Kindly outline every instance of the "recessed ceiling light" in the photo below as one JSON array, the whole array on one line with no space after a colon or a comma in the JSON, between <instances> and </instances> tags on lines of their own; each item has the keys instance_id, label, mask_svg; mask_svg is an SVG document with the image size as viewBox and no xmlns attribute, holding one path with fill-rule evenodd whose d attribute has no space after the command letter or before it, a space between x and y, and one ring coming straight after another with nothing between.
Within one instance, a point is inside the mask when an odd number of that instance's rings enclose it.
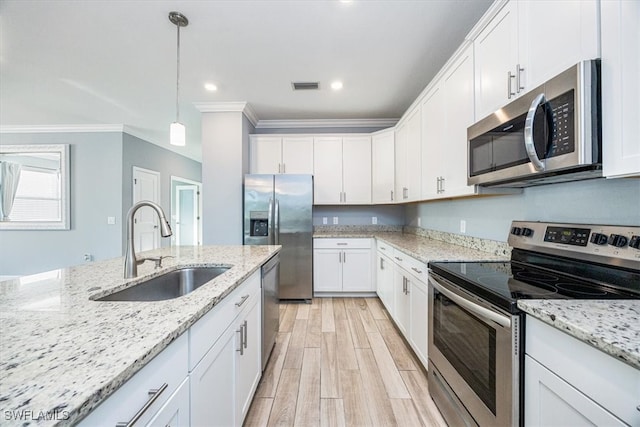
<instances>
[{"instance_id":1,"label":"recessed ceiling light","mask_svg":"<svg viewBox=\"0 0 640 427\"><path fill-rule=\"evenodd\" d=\"M335 81L331 83L331 88L334 90L341 90L343 87L343 83L340 81Z\"/></svg>"},{"instance_id":2,"label":"recessed ceiling light","mask_svg":"<svg viewBox=\"0 0 640 427\"><path fill-rule=\"evenodd\" d=\"M218 89L216 85L212 83L205 83L205 85L204 86L207 91L212 91L210 92L217 91L217 89Z\"/></svg>"}]
</instances>

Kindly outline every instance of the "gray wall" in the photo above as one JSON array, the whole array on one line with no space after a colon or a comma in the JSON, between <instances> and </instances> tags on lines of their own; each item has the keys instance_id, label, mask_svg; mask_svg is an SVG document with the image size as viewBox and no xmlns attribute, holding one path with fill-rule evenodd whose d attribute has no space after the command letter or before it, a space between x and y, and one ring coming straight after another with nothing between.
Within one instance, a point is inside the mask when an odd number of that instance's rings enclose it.
<instances>
[{"instance_id":1,"label":"gray wall","mask_svg":"<svg viewBox=\"0 0 640 427\"><path fill-rule=\"evenodd\" d=\"M122 205L121 218L126 219L126 215L133 202L133 166L156 171L160 173L160 203L168 219L171 214L171 175L200 182L202 178L202 167L201 163L133 136L125 133L123 138L122 169L123 174L122 183ZM122 244L123 252L126 239L126 224L122 226ZM171 238L161 238L161 246L171 246Z\"/></svg>"},{"instance_id":2,"label":"gray wall","mask_svg":"<svg viewBox=\"0 0 640 427\"><path fill-rule=\"evenodd\" d=\"M70 175L71 229L46 231L34 230L16 231L0 230L0 275L25 275L83 263L85 254L91 254L95 260L121 256L122 166L122 133L113 133L59 133L5 134L0 135L2 144L70 144ZM107 225L107 216L116 216L116 225Z\"/></svg>"},{"instance_id":3,"label":"gray wall","mask_svg":"<svg viewBox=\"0 0 640 427\"><path fill-rule=\"evenodd\" d=\"M401 205L380 205L376 206L314 206L313 211L313 226L323 225L323 217L327 218L328 225L332 225L333 217L338 217L338 225L372 225L372 216L377 216L377 225L404 225L405 217L405 206Z\"/></svg>"},{"instance_id":4,"label":"gray wall","mask_svg":"<svg viewBox=\"0 0 640 427\"><path fill-rule=\"evenodd\" d=\"M217 244L242 244L243 211L242 200L242 190L243 176L248 170L248 135L254 131L253 127L241 112L202 113L202 151L203 213L203 241L204 245Z\"/></svg>"},{"instance_id":5,"label":"gray wall","mask_svg":"<svg viewBox=\"0 0 640 427\"><path fill-rule=\"evenodd\" d=\"M505 196L485 197L420 203L408 205L406 209L406 225L418 226L418 216L421 220L421 227L460 234L460 220L466 220L466 234L477 237L505 241L512 220L524 220L558 222L566 222L640 226L640 179L630 178L626 179L601 179L548 185L526 188L522 194Z\"/></svg>"}]
</instances>

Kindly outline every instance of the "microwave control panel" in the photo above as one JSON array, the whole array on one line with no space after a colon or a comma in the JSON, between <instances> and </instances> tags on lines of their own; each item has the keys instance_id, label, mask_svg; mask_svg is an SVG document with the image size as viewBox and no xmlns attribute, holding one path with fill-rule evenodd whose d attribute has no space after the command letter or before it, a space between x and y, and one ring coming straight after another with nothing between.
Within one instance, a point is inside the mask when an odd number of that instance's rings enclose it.
<instances>
[{"instance_id":1,"label":"microwave control panel","mask_svg":"<svg viewBox=\"0 0 640 427\"><path fill-rule=\"evenodd\" d=\"M573 152L575 149L575 125L574 96L575 92L573 89L547 102L547 110L549 115L550 133L550 143L547 157L553 157Z\"/></svg>"}]
</instances>

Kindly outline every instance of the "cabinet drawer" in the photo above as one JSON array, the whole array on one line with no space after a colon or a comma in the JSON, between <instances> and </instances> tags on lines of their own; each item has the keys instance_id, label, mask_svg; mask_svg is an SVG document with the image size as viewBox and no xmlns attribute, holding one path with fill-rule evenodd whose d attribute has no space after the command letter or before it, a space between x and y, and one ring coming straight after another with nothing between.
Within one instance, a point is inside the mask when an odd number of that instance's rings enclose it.
<instances>
[{"instance_id":1,"label":"cabinet drawer","mask_svg":"<svg viewBox=\"0 0 640 427\"><path fill-rule=\"evenodd\" d=\"M189 330L189 371L192 371L205 354L211 348L226 329L242 311L251 306L254 299L260 297L260 288L261 284L260 269L237 288L222 301L195 323Z\"/></svg>"},{"instance_id":2,"label":"cabinet drawer","mask_svg":"<svg viewBox=\"0 0 640 427\"><path fill-rule=\"evenodd\" d=\"M343 239L329 238L315 238L314 241L314 249L356 249L354 248L362 249L367 249L372 247L372 239L368 238L347 238Z\"/></svg>"},{"instance_id":3,"label":"cabinet drawer","mask_svg":"<svg viewBox=\"0 0 640 427\"><path fill-rule=\"evenodd\" d=\"M421 281L425 283L427 282L427 268L426 264L416 259L397 249L394 249L393 256L393 261L405 270L410 273L414 276Z\"/></svg>"},{"instance_id":4,"label":"cabinet drawer","mask_svg":"<svg viewBox=\"0 0 640 427\"><path fill-rule=\"evenodd\" d=\"M107 399L90 413L86 418L81 421L80 426L109 425L115 425L120 422L128 422L150 400L149 391L155 389L161 389L165 383L167 387L156 397L153 403L144 413L137 423L144 426L156 414L176 391L188 375L188 342L187 335L185 332L154 358Z\"/></svg>"},{"instance_id":5,"label":"cabinet drawer","mask_svg":"<svg viewBox=\"0 0 640 427\"><path fill-rule=\"evenodd\" d=\"M388 244L379 240L378 239L376 243L377 247L377 250L386 255L390 257L393 257L394 249Z\"/></svg>"}]
</instances>

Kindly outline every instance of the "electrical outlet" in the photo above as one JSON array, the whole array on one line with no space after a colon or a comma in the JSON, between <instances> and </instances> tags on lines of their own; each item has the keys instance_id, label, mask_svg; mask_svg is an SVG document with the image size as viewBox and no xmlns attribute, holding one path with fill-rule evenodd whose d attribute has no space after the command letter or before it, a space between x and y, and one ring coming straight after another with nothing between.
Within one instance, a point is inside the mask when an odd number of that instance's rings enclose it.
<instances>
[{"instance_id":1,"label":"electrical outlet","mask_svg":"<svg viewBox=\"0 0 640 427\"><path fill-rule=\"evenodd\" d=\"M322 223L323 225L327 225L328 223L328 219L327 217L323 217L322 219Z\"/></svg>"},{"instance_id":2,"label":"electrical outlet","mask_svg":"<svg viewBox=\"0 0 640 427\"><path fill-rule=\"evenodd\" d=\"M375 225L378 223L378 220L376 216L372 216L372 224Z\"/></svg>"},{"instance_id":3,"label":"electrical outlet","mask_svg":"<svg viewBox=\"0 0 640 427\"><path fill-rule=\"evenodd\" d=\"M116 222L116 218L113 216L108 216L107 219L107 224L110 225L115 225Z\"/></svg>"},{"instance_id":4,"label":"electrical outlet","mask_svg":"<svg viewBox=\"0 0 640 427\"><path fill-rule=\"evenodd\" d=\"M466 233L466 220L460 220L460 232L462 233Z\"/></svg>"},{"instance_id":5,"label":"electrical outlet","mask_svg":"<svg viewBox=\"0 0 640 427\"><path fill-rule=\"evenodd\" d=\"M419 216L417 220L418 226L419 227L421 227L421 219Z\"/></svg>"},{"instance_id":6,"label":"electrical outlet","mask_svg":"<svg viewBox=\"0 0 640 427\"><path fill-rule=\"evenodd\" d=\"M333 217L333 225L337 225L339 221L338 222L338 217Z\"/></svg>"},{"instance_id":7,"label":"electrical outlet","mask_svg":"<svg viewBox=\"0 0 640 427\"><path fill-rule=\"evenodd\" d=\"M88 254L84 254L84 258L83 256L85 262L91 262L93 260L93 256L94 255L86 253Z\"/></svg>"}]
</instances>

